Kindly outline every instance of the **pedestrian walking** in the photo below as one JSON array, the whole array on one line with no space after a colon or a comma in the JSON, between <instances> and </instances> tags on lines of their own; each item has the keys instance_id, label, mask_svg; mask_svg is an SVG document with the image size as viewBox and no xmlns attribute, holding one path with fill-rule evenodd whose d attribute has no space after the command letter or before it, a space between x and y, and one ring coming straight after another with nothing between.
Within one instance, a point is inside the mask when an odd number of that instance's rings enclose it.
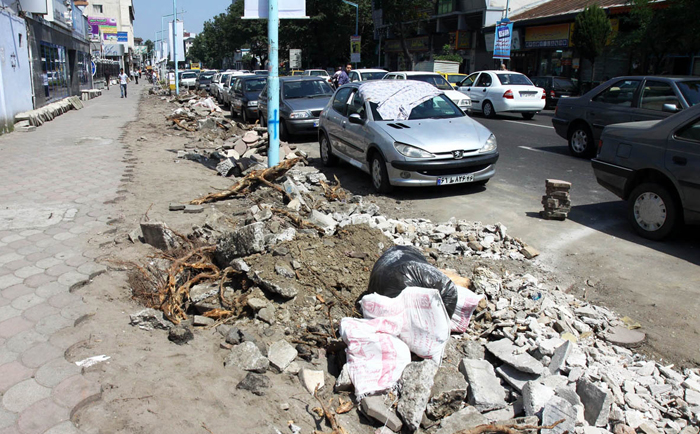
<instances>
[{"instance_id":1,"label":"pedestrian walking","mask_svg":"<svg viewBox=\"0 0 700 434\"><path fill-rule=\"evenodd\" d=\"M126 98L127 96L127 86L128 80L129 78L127 74L125 74L123 69L120 69L119 80L120 80L121 98Z\"/></svg>"},{"instance_id":2,"label":"pedestrian walking","mask_svg":"<svg viewBox=\"0 0 700 434\"><path fill-rule=\"evenodd\" d=\"M139 81L139 75L138 71L134 71L133 75L135 80L135 84L138 85Z\"/></svg>"},{"instance_id":3,"label":"pedestrian walking","mask_svg":"<svg viewBox=\"0 0 700 434\"><path fill-rule=\"evenodd\" d=\"M109 90L110 82L110 76L109 72L105 72L105 78L106 82L107 90Z\"/></svg>"},{"instance_id":4,"label":"pedestrian walking","mask_svg":"<svg viewBox=\"0 0 700 434\"><path fill-rule=\"evenodd\" d=\"M349 76L348 75L349 73L352 69L352 65L348 63L345 68L345 70L340 73L338 80L338 87L339 87L350 82Z\"/></svg>"}]
</instances>

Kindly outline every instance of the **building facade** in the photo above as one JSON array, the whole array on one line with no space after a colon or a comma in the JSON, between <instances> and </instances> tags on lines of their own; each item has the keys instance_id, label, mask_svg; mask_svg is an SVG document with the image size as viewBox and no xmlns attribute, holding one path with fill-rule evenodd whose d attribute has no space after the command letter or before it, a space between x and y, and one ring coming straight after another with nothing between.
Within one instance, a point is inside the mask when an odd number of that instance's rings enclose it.
<instances>
[{"instance_id":1,"label":"building facade","mask_svg":"<svg viewBox=\"0 0 700 434\"><path fill-rule=\"evenodd\" d=\"M120 68L124 68L127 72L133 69L135 50L135 45L133 27L133 22L135 18L135 9L132 0L82 0L78 3L88 17L90 25L90 32L91 46L93 57L118 62Z\"/></svg>"}]
</instances>

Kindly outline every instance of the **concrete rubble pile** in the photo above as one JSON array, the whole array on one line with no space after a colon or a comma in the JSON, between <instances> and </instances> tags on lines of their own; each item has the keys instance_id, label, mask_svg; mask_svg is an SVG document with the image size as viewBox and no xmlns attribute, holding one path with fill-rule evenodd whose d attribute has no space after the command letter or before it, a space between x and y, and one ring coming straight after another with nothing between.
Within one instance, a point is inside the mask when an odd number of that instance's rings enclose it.
<instances>
[{"instance_id":1,"label":"concrete rubble pile","mask_svg":"<svg viewBox=\"0 0 700 434\"><path fill-rule=\"evenodd\" d=\"M438 225L424 219L390 219L381 214L379 206L349 193L328 200L326 175L300 162L276 182L285 193L263 185L249 195L256 204L232 217L241 223L232 229L231 218L215 211L202 226L193 227L193 236L217 247L213 255L219 268L229 267L252 286L245 298L244 315L225 325L206 315L226 308L220 301L235 296L241 290L213 282L194 285L188 293L188 320L175 326L158 310L146 309L131 316L131 324L146 329L167 329L171 341L182 345L195 337L191 327L217 327L226 366L248 371L236 388L264 396L273 383L267 373L293 378L313 406L316 387L327 399L338 396L355 400L356 409L342 420L370 420L375 429L358 423L355 429L379 433L419 431L448 434L491 422L548 425L564 420L552 429L542 429L542 434L633 434L698 434L697 424L700 417L700 371L687 369L681 372L647 359L629 349L645 338L610 310L584 302L559 289L549 277L540 280L529 274L498 271L485 264L503 260L524 262L536 256L536 251L508 234L504 225L485 225L454 219ZM376 231L375 250L380 252L393 244L417 246L431 261L459 260L474 266L470 273L462 271L462 284L484 297L474 312L467 333L449 335L442 360L421 360L416 354L403 371L398 382L357 402L346 362L346 344L340 339L339 318L333 319L327 300L340 307L349 293L338 283L331 283L330 272L349 272L350 262L321 270L314 259L304 257L320 247L344 248L340 237L358 226ZM147 233L152 244L165 250L173 247L175 238L163 223L151 223ZM265 137L251 130L231 143L247 145L242 154L230 147L241 157ZM327 287L309 287L299 276L308 269L328 280ZM308 224L299 228L280 216L279 208ZM375 252L348 252L347 258L376 258ZM349 317L357 300L352 299L344 312ZM265 260L271 260L269 268L257 268ZM369 275L370 261L361 272Z\"/></svg>"},{"instance_id":2,"label":"concrete rubble pile","mask_svg":"<svg viewBox=\"0 0 700 434\"><path fill-rule=\"evenodd\" d=\"M552 179L546 179L546 194L542 198L542 203L545 209L541 212L541 216L546 219L563 220L567 218L571 208L570 191L571 187L571 183L564 181Z\"/></svg>"},{"instance_id":3,"label":"concrete rubble pile","mask_svg":"<svg viewBox=\"0 0 700 434\"><path fill-rule=\"evenodd\" d=\"M74 109L79 110L84 107L82 101L77 96L71 96L31 111L19 113L15 116L15 123L14 128L18 131L30 131L34 128L54 119L54 118Z\"/></svg>"}]
</instances>

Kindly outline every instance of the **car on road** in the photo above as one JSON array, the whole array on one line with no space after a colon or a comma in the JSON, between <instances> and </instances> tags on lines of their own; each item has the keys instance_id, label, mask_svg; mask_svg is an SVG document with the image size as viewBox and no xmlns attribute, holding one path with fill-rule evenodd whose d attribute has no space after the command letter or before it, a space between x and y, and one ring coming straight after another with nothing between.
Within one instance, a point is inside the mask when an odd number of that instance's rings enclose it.
<instances>
[{"instance_id":1,"label":"car on road","mask_svg":"<svg viewBox=\"0 0 700 434\"><path fill-rule=\"evenodd\" d=\"M288 75L291 76L299 76L304 75L304 71L302 70L291 70Z\"/></svg>"},{"instance_id":2,"label":"car on road","mask_svg":"<svg viewBox=\"0 0 700 434\"><path fill-rule=\"evenodd\" d=\"M179 75L179 82L180 86L190 89L195 88L197 79L197 74L194 72L180 72Z\"/></svg>"},{"instance_id":3,"label":"car on road","mask_svg":"<svg viewBox=\"0 0 700 434\"><path fill-rule=\"evenodd\" d=\"M201 90L203 89L209 91L210 89L211 81L213 77L218 71L214 70L207 70L201 72L197 78L196 89Z\"/></svg>"},{"instance_id":4,"label":"car on road","mask_svg":"<svg viewBox=\"0 0 700 434\"><path fill-rule=\"evenodd\" d=\"M560 99L567 98L578 95L578 89L572 80L566 77L546 76L539 77L532 77L531 80L536 86L545 89L546 101L545 109L555 107Z\"/></svg>"},{"instance_id":5,"label":"car on road","mask_svg":"<svg viewBox=\"0 0 700 434\"><path fill-rule=\"evenodd\" d=\"M350 83L339 88L321 114L318 136L322 163L331 167L341 159L369 174L375 190L381 193L390 192L394 186L438 186L463 183L484 185L495 173L495 165L499 157L496 139L490 130L466 115L444 92L425 82L410 80L383 80Z\"/></svg>"},{"instance_id":6,"label":"car on road","mask_svg":"<svg viewBox=\"0 0 700 434\"><path fill-rule=\"evenodd\" d=\"M460 82L467 77L467 74L457 73L447 73L437 71L441 75L456 89L459 83Z\"/></svg>"},{"instance_id":7,"label":"car on road","mask_svg":"<svg viewBox=\"0 0 700 434\"><path fill-rule=\"evenodd\" d=\"M356 70L351 70L348 76L351 82L362 81L377 80L381 79L386 75L388 71L381 69L354 69Z\"/></svg>"},{"instance_id":8,"label":"car on road","mask_svg":"<svg viewBox=\"0 0 700 434\"><path fill-rule=\"evenodd\" d=\"M591 161L598 183L628 202L626 215L636 232L648 239L660 240L668 236L681 221L690 224L700 224L700 104L662 120L622 123L605 127L602 133L597 157Z\"/></svg>"},{"instance_id":9,"label":"car on road","mask_svg":"<svg viewBox=\"0 0 700 434\"><path fill-rule=\"evenodd\" d=\"M269 75L269 71L265 70L255 70L253 71L254 75L263 76L267 76Z\"/></svg>"},{"instance_id":10,"label":"car on road","mask_svg":"<svg viewBox=\"0 0 700 434\"><path fill-rule=\"evenodd\" d=\"M444 77L438 73L431 72L409 71L388 72L384 77L383 80L409 80L420 81L428 83L443 91L447 97L451 99L460 109L466 113L470 113L472 109L472 102L469 96L460 91L454 90Z\"/></svg>"},{"instance_id":11,"label":"car on road","mask_svg":"<svg viewBox=\"0 0 700 434\"><path fill-rule=\"evenodd\" d=\"M228 90L229 82L233 72L225 72L216 74L212 77L212 81L210 85L210 92L213 97L220 103L224 103L224 95Z\"/></svg>"},{"instance_id":12,"label":"car on road","mask_svg":"<svg viewBox=\"0 0 700 434\"><path fill-rule=\"evenodd\" d=\"M543 89L536 87L525 74L515 72L498 70L499 71L482 71L471 74L459 83L457 89L471 98L473 112L481 112L486 118L493 118L500 113L520 113L524 119L532 119L536 113L544 109L546 102L546 96Z\"/></svg>"},{"instance_id":13,"label":"car on road","mask_svg":"<svg viewBox=\"0 0 700 434\"><path fill-rule=\"evenodd\" d=\"M313 76L324 77L328 79L330 78L329 72L323 69L306 69L308 70L304 70L303 75L306 76Z\"/></svg>"},{"instance_id":14,"label":"car on road","mask_svg":"<svg viewBox=\"0 0 700 434\"><path fill-rule=\"evenodd\" d=\"M244 123L249 123L259 117L258 112L259 96L267 81L267 77L256 75L249 75L245 76L240 76L233 84L230 95L231 101L231 115L238 114L241 116Z\"/></svg>"},{"instance_id":15,"label":"car on road","mask_svg":"<svg viewBox=\"0 0 700 434\"><path fill-rule=\"evenodd\" d=\"M284 141L288 141L291 135L307 133L316 133L319 123L319 116L333 94L333 90L323 77L311 76L280 77L280 87L279 138ZM258 106L262 126L268 126L267 111L267 85L259 95Z\"/></svg>"},{"instance_id":16,"label":"car on road","mask_svg":"<svg viewBox=\"0 0 700 434\"><path fill-rule=\"evenodd\" d=\"M577 157L590 157L594 155L597 142L603 130L608 125L629 122L663 119L700 102L700 77L641 76L625 76L611 79L579 97L562 99L558 103L552 122L557 134L568 141L570 152Z\"/></svg>"}]
</instances>

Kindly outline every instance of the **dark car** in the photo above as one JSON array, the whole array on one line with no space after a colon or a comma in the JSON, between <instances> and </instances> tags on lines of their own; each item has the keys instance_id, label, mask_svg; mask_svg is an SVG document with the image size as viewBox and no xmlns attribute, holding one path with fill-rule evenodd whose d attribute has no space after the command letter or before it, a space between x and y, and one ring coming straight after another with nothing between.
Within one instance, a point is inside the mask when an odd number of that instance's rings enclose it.
<instances>
[{"instance_id":1,"label":"dark car","mask_svg":"<svg viewBox=\"0 0 700 434\"><path fill-rule=\"evenodd\" d=\"M289 76L279 78L280 84L280 101L279 136L281 140L287 141L290 135L306 133L313 134L317 133L319 122L319 116L327 104L333 94L333 90L323 77L313 76ZM267 127L267 85L260 96L259 107L262 125Z\"/></svg>"},{"instance_id":2,"label":"dark car","mask_svg":"<svg viewBox=\"0 0 700 434\"><path fill-rule=\"evenodd\" d=\"M628 202L628 218L634 229L645 238L659 240L669 235L676 225L683 221L688 224L700 224L700 104L661 121L648 121L619 124L606 127L602 134L597 158L591 161L598 183Z\"/></svg>"},{"instance_id":3,"label":"dark car","mask_svg":"<svg viewBox=\"0 0 700 434\"><path fill-rule=\"evenodd\" d=\"M258 100L261 92L265 86L267 81L267 77L256 75L243 76L232 82L233 86L230 93L231 103L231 109L232 115L237 112L242 118L244 123L249 123L250 121L258 118Z\"/></svg>"},{"instance_id":4,"label":"dark car","mask_svg":"<svg viewBox=\"0 0 700 434\"><path fill-rule=\"evenodd\" d=\"M561 98L567 98L578 95L577 87L571 79L565 77L547 76L542 76L540 77L532 77L531 81L538 87L545 89L546 101L545 109L555 107Z\"/></svg>"},{"instance_id":5,"label":"dark car","mask_svg":"<svg viewBox=\"0 0 700 434\"><path fill-rule=\"evenodd\" d=\"M611 79L580 97L560 99L552 121L557 134L568 140L569 149L574 156L586 157L594 155L597 142L605 125L620 123L663 119L679 111L697 104L700 100L700 77L632 76Z\"/></svg>"},{"instance_id":6,"label":"dark car","mask_svg":"<svg viewBox=\"0 0 700 434\"><path fill-rule=\"evenodd\" d=\"M213 76L218 72L214 70L208 70L200 73L197 79L196 88L200 90L203 89L209 91L211 83Z\"/></svg>"}]
</instances>

